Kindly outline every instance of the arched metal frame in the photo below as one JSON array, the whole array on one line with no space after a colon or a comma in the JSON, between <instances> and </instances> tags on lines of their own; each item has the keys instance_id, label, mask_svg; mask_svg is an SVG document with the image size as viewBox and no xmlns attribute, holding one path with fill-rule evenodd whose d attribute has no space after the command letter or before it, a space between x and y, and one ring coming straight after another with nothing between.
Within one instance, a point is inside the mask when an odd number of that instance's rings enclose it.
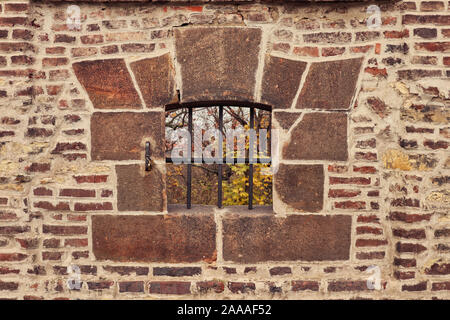
<instances>
[{"instance_id":1,"label":"arched metal frame","mask_svg":"<svg viewBox=\"0 0 450 320\"><path fill-rule=\"evenodd\" d=\"M258 103L235 101L202 101L196 102L178 103L166 105L165 111L169 111L184 108L189 109L188 120L188 130L191 136L193 135L193 109L203 107L219 107L219 130L223 131L223 107L227 106L232 107L242 107L250 109L250 129L254 128L255 109L258 109L271 112L272 110L271 106ZM253 209L253 165L256 163L262 163L271 164L271 157L267 159L254 158L253 152L253 148L249 148L249 156L245 158L232 158L233 162L240 164L244 163L249 164L249 199L248 208L249 210ZM191 201L192 179L192 163L204 163L203 159L196 159L191 156L193 144L193 139L191 139L191 147L187 158L177 159L187 163L187 201L186 205L189 210L192 206ZM222 165L227 161L222 161L222 163L218 163L218 207L223 208L222 202L223 198L222 189ZM223 140L219 142L219 154L223 154ZM166 163L173 163L173 158L166 158ZM253 145L251 134L249 144ZM270 126L271 124L271 117L270 119Z\"/></svg>"}]
</instances>

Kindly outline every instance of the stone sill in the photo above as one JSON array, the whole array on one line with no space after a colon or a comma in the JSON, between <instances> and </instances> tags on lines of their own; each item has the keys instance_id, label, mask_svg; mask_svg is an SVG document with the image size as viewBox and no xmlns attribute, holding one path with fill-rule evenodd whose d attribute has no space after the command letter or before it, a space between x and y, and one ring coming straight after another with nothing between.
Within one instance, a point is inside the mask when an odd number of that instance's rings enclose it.
<instances>
[{"instance_id":1,"label":"stone sill","mask_svg":"<svg viewBox=\"0 0 450 320\"><path fill-rule=\"evenodd\" d=\"M228 4L233 3L238 3L242 4L247 3L300 3L313 3L322 2L326 3L343 2L396 2L401 0L42 0L39 2L60 2L83 3L109 3L132 2L136 2L140 3L149 2L166 3L168 2L182 4L191 3L189 4L198 3L211 3L211 2L215 4L220 3L224 3Z\"/></svg>"},{"instance_id":2,"label":"stone sill","mask_svg":"<svg viewBox=\"0 0 450 320\"><path fill-rule=\"evenodd\" d=\"M265 206L257 205L250 211L246 205L228 206L223 208L219 208L214 205L192 205L192 209L187 209L185 204L173 204L168 206L168 214L172 215L183 214L216 214L214 213L223 214L236 214L243 215L247 214L254 215L275 215L272 206Z\"/></svg>"}]
</instances>

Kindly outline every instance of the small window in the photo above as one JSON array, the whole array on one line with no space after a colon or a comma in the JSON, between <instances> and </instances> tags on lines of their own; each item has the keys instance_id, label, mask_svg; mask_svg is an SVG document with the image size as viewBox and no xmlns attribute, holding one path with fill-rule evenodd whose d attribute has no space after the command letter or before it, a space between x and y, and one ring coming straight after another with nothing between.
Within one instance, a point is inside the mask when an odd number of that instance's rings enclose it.
<instances>
[{"instance_id":1,"label":"small window","mask_svg":"<svg viewBox=\"0 0 450 320\"><path fill-rule=\"evenodd\" d=\"M189 210L193 204L212 205L216 204L219 208L232 205L247 205L250 210L256 205L272 205L271 143L271 109L268 105L252 104L231 105L223 103L202 103L176 104L166 106L166 176L168 204L185 204Z\"/></svg>"}]
</instances>

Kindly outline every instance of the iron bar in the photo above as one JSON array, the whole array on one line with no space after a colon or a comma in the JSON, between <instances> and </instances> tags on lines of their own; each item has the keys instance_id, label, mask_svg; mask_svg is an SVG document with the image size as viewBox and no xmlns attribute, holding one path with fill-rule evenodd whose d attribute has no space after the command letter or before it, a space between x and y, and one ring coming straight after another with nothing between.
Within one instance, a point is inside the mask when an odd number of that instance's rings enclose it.
<instances>
[{"instance_id":1,"label":"iron bar","mask_svg":"<svg viewBox=\"0 0 450 320\"><path fill-rule=\"evenodd\" d=\"M214 106L219 108L219 141L218 154L214 160L219 160L212 163L218 163L218 207L223 208L223 164L233 165L240 164L249 164L249 173L248 178L249 184L248 193L249 197L248 208L249 210L253 209L254 164L257 163L271 164L271 141L272 139L270 131L271 127L272 114L270 114L268 130L269 130L268 148L268 153L263 155L258 152L258 156L255 157L255 144L258 140L258 136L252 131L249 136L249 149L248 156L228 158L224 156L223 147L223 112L225 107L230 105L230 101L216 101L212 103L208 101L199 101L201 102L179 103L171 104L166 106L166 111L175 110L182 108L188 108L188 130L190 134L190 146L186 156L174 158L165 157L166 163L179 164L187 164L187 191L186 200L187 208L190 209L192 205L192 163L204 163L208 164L210 163L201 157L196 157L193 154L194 136L193 131L193 109ZM250 108L250 129L254 131L255 119L255 108L271 112L271 107L267 105L247 102L233 102L239 107ZM150 143L146 141L145 150L145 167L146 171L151 170L150 151ZM222 157L222 163L220 160L220 154ZM260 149L256 146L256 151ZM226 162L232 160L231 162Z\"/></svg>"},{"instance_id":2,"label":"iron bar","mask_svg":"<svg viewBox=\"0 0 450 320\"><path fill-rule=\"evenodd\" d=\"M219 137L218 156L223 159L223 134L222 136L223 128L223 106L219 106ZM222 163L219 163L218 166L218 207L222 209Z\"/></svg>"},{"instance_id":3,"label":"iron bar","mask_svg":"<svg viewBox=\"0 0 450 320\"><path fill-rule=\"evenodd\" d=\"M188 163L187 166L187 209L191 209L192 181L192 163ZM193 109L189 107L188 124L188 128L190 136L190 142L188 150L188 159L193 157L192 156L193 136Z\"/></svg>"},{"instance_id":4,"label":"iron bar","mask_svg":"<svg viewBox=\"0 0 450 320\"><path fill-rule=\"evenodd\" d=\"M249 134L249 162L250 160L249 167L249 199L248 208L250 211L253 207L253 167L254 147L253 134ZM250 131L251 133L253 128L254 130L254 124L255 110L252 106L250 109Z\"/></svg>"},{"instance_id":5,"label":"iron bar","mask_svg":"<svg viewBox=\"0 0 450 320\"><path fill-rule=\"evenodd\" d=\"M251 162L249 158L228 158L224 157L222 163L231 165L248 164L252 163L271 164L272 159L270 158L253 158ZM188 164L189 162L189 158L166 158L166 163L179 164ZM209 164L202 158L191 158L191 162L189 163L204 163ZM227 160L229 161L230 159L234 161L228 163Z\"/></svg>"}]
</instances>

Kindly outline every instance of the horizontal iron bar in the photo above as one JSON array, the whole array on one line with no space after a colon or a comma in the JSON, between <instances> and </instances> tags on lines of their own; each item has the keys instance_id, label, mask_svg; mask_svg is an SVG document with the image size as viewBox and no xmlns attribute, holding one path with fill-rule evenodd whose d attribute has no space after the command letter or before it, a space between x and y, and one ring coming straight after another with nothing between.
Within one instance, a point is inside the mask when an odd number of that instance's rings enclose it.
<instances>
[{"instance_id":1,"label":"horizontal iron bar","mask_svg":"<svg viewBox=\"0 0 450 320\"><path fill-rule=\"evenodd\" d=\"M256 164L258 163L271 164L272 160L271 158L266 159L262 158L257 159L259 158L252 159L252 163L249 158L228 158L228 160L233 160L233 163L229 163L227 162L227 158L223 158L223 164L248 164L250 163ZM166 163L172 163L176 162L184 164L188 163L189 158L166 158ZM210 164L205 162L203 158L192 158L190 163L205 164Z\"/></svg>"},{"instance_id":2,"label":"horizontal iron bar","mask_svg":"<svg viewBox=\"0 0 450 320\"><path fill-rule=\"evenodd\" d=\"M189 108L210 107L226 106L231 107L238 107L255 108L270 111L272 110L271 106L265 104L249 102L245 101L195 101L197 102L178 103L170 104L166 105L165 110L168 111L174 110L182 108Z\"/></svg>"}]
</instances>

